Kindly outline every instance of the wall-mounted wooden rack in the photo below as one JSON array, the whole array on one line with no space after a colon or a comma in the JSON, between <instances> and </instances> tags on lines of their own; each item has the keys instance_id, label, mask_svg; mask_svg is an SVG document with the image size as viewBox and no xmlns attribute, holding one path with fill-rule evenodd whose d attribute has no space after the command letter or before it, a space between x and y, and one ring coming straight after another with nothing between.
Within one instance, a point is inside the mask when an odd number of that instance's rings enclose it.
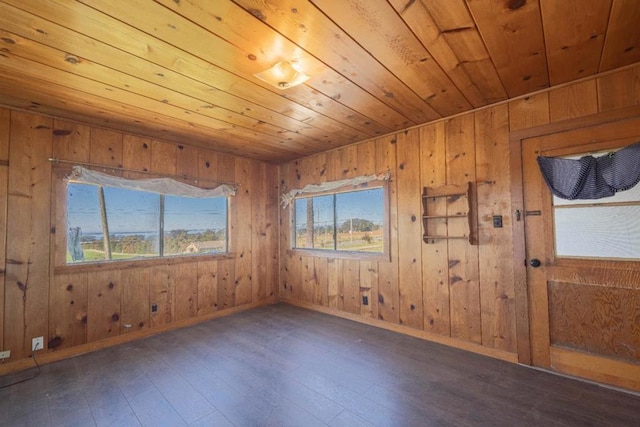
<instances>
[{"instance_id":1,"label":"wall-mounted wooden rack","mask_svg":"<svg viewBox=\"0 0 640 427\"><path fill-rule=\"evenodd\" d=\"M459 186L453 185L448 185L437 187L424 187L422 196L423 212L423 242L428 243L434 243L438 240L447 239L464 239L473 245L477 245L477 238L474 219L475 205L471 181Z\"/></svg>"}]
</instances>

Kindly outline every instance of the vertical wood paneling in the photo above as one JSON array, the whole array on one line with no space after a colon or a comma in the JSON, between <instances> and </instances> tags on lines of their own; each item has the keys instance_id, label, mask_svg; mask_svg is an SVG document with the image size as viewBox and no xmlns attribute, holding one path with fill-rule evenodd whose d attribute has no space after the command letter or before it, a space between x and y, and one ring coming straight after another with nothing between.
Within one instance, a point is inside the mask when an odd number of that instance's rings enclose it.
<instances>
[{"instance_id":1,"label":"vertical wood paneling","mask_svg":"<svg viewBox=\"0 0 640 427\"><path fill-rule=\"evenodd\" d=\"M540 94L527 97L509 103L509 122L511 131L533 127L549 123L550 119L549 110L549 96L548 91Z\"/></svg>"},{"instance_id":2,"label":"vertical wood paneling","mask_svg":"<svg viewBox=\"0 0 640 427\"><path fill-rule=\"evenodd\" d=\"M234 241L233 250L236 254L235 269L235 304L238 305L250 303L252 299L252 237L253 239L252 221L238 221L238 212L252 212L253 184L250 173L253 161L246 159L236 159L235 179L240 185L234 200L235 209L236 214L232 215L232 228Z\"/></svg>"},{"instance_id":3,"label":"vertical wood paneling","mask_svg":"<svg viewBox=\"0 0 640 427\"><path fill-rule=\"evenodd\" d=\"M54 120L53 139L53 157L62 160L81 162L88 162L90 158L90 127L60 120Z\"/></svg>"},{"instance_id":4,"label":"vertical wood paneling","mask_svg":"<svg viewBox=\"0 0 640 427\"><path fill-rule=\"evenodd\" d=\"M235 259L226 259L218 261L218 300L219 308L225 308L234 306L236 298L235 293L236 287L235 283L236 277L236 263ZM199 157L200 166L199 173L208 172L212 177L215 173L217 179L228 182L236 182L236 164L233 156L223 154L207 153L205 158ZM242 211L239 210L237 196L233 196L229 198L229 212L228 229L227 231L229 238L230 251L235 254L236 260L240 253L237 247L237 241L236 230L240 221L240 216ZM244 189L240 186L238 193L242 192ZM211 168L215 168L216 172L210 171Z\"/></svg>"},{"instance_id":5,"label":"vertical wood paneling","mask_svg":"<svg viewBox=\"0 0 640 427\"><path fill-rule=\"evenodd\" d=\"M91 128L90 135L90 163L119 167L123 167L123 134L118 132L96 128Z\"/></svg>"},{"instance_id":6,"label":"vertical wood paneling","mask_svg":"<svg viewBox=\"0 0 640 427\"><path fill-rule=\"evenodd\" d=\"M57 350L87 343L88 283L88 277L86 272L77 274L66 274L56 276L51 285L49 305L49 329L48 336L45 336L45 345L49 342L54 343L61 342L53 349Z\"/></svg>"},{"instance_id":7,"label":"vertical wood paneling","mask_svg":"<svg viewBox=\"0 0 640 427\"><path fill-rule=\"evenodd\" d=\"M425 330L436 333L446 335L450 335L450 309L448 267L448 240L443 239L422 246L424 324ZM444 121L436 124L420 128L421 187L435 187L446 185L446 170L443 166L446 160L445 129ZM447 215L447 203L445 198L431 199L429 203L433 210L428 215ZM428 225L435 235L447 235L447 220L429 220Z\"/></svg>"},{"instance_id":8,"label":"vertical wood paneling","mask_svg":"<svg viewBox=\"0 0 640 427\"><path fill-rule=\"evenodd\" d=\"M193 264L187 264L181 263L173 266L175 290L175 320L181 320L196 316L198 307L197 293L198 291L198 271Z\"/></svg>"},{"instance_id":9,"label":"vertical wood paneling","mask_svg":"<svg viewBox=\"0 0 640 427\"><path fill-rule=\"evenodd\" d=\"M204 175L200 175L198 156L200 151L196 148L190 146L178 145L176 153L176 174L181 176L198 177L204 177Z\"/></svg>"},{"instance_id":10,"label":"vertical wood paneling","mask_svg":"<svg viewBox=\"0 0 640 427\"><path fill-rule=\"evenodd\" d=\"M319 258L315 258L314 261L315 286L312 303L323 306L328 306L328 259L324 257Z\"/></svg>"},{"instance_id":11,"label":"vertical wood paneling","mask_svg":"<svg viewBox=\"0 0 640 427\"><path fill-rule=\"evenodd\" d=\"M464 240L455 239L449 241L448 247L449 261L449 273L451 324L451 336L456 338L481 343L480 300L478 278L478 249ZM455 118L446 123L446 134L447 184L454 185L463 185L467 182L475 183L474 117L470 114ZM448 199L448 214L459 212L466 212L466 201L461 198L456 200ZM464 225L456 222L450 222L447 229L451 235L462 235Z\"/></svg>"},{"instance_id":12,"label":"vertical wood paneling","mask_svg":"<svg viewBox=\"0 0 640 427\"><path fill-rule=\"evenodd\" d=\"M288 252L291 247L291 207L282 208L279 204L278 206L279 213L278 224L278 233L280 241L278 254L279 260L279 278L277 290L277 294L281 297L287 299L292 298L291 291L289 271L291 261L291 257ZM278 194L278 203L282 195L291 189L292 183L290 179L293 163L288 163L280 166L278 175L280 180L279 184L280 186Z\"/></svg>"},{"instance_id":13,"label":"vertical wood paneling","mask_svg":"<svg viewBox=\"0 0 640 427\"><path fill-rule=\"evenodd\" d=\"M360 294L361 310L360 314L367 317L374 318L378 318L378 300L374 296L378 295L379 282L378 267L378 263L369 261L360 261ZM368 301L367 305L364 304L363 297L367 297Z\"/></svg>"},{"instance_id":14,"label":"vertical wood paneling","mask_svg":"<svg viewBox=\"0 0 640 427\"><path fill-rule=\"evenodd\" d=\"M44 117L13 111L11 115L11 142L9 150L7 235L4 328L4 346L12 351L11 355L13 360L25 357L31 353L31 338L48 335L48 314L50 276L49 261L51 198L51 165L47 159L52 154L52 120Z\"/></svg>"},{"instance_id":15,"label":"vertical wood paneling","mask_svg":"<svg viewBox=\"0 0 640 427\"><path fill-rule=\"evenodd\" d=\"M503 262L512 256L513 243L511 222L510 167L508 128L508 107L504 105L476 112L475 119L476 161L476 173L478 205L478 238L482 344L488 346L508 351L515 352L515 294L513 264ZM503 228L494 228L492 222L493 215L500 215L503 219Z\"/></svg>"},{"instance_id":16,"label":"vertical wood paneling","mask_svg":"<svg viewBox=\"0 0 640 427\"><path fill-rule=\"evenodd\" d=\"M276 165L267 165L265 181L268 181L266 193L267 194L264 208L267 213L266 219L264 240L267 247L267 263L266 276L257 279L265 281L265 296L270 297L277 295L279 286L280 261L279 244L279 234L280 228L278 223L280 216L285 213L280 204L279 189L279 171ZM289 227L283 227L287 233ZM254 264L259 261L253 260Z\"/></svg>"},{"instance_id":17,"label":"vertical wood paneling","mask_svg":"<svg viewBox=\"0 0 640 427\"><path fill-rule=\"evenodd\" d=\"M267 271L270 262L269 255L270 245L267 239L267 217L269 213L265 208L270 193L269 188L272 182L272 177L267 175L267 165L261 164L250 169L250 180L253 184L254 191L252 195L251 211L252 221L251 252L251 263L252 301L256 301L267 296Z\"/></svg>"},{"instance_id":18,"label":"vertical wood paneling","mask_svg":"<svg viewBox=\"0 0 640 427\"><path fill-rule=\"evenodd\" d=\"M109 271L90 273L88 277L88 304L87 337L89 342L96 341L105 338L120 335L121 297L121 276L120 271L116 270Z\"/></svg>"},{"instance_id":19,"label":"vertical wood paneling","mask_svg":"<svg viewBox=\"0 0 640 427\"><path fill-rule=\"evenodd\" d=\"M215 311L218 309L218 300L217 296L218 286L218 274L217 269L218 265L218 261L204 261L197 263L197 291L198 315L205 315Z\"/></svg>"},{"instance_id":20,"label":"vertical wood paneling","mask_svg":"<svg viewBox=\"0 0 640 427\"><path fill-rule=\"evenodd\" d=\"M332 308L337 309L342 307L342 299L340 295L340 286L342 286L338 283L342 281L338 279L338 260L334 258L329 258L327 261L327 287L328 307Z\"/></svg>"},{"instance_id":21,"label":"vertical wood paneling","mask_svg":"<svg viewBox=\"0 0 640 427\"><path fill-rule=\"evenodd\" d=\"M5 299L6 253L7 221L8 178L8 168L10 137L10 127L11 111L0 107L0 349L4 350L4 315Z\"/></svg>"},{"instance_id":22,"label":"vertical wood paneling","mask_svg":"<svg viewBox=\"0 0 640 427\"><path fill-rule=\"evenodd\" d=\"M157 304L157 312L150 312L150 327L160 326L171 323L175 318L175 279L173 275L173 270L169 265L150 267L150 305Z\"/></svg>"},{"instance_id":23,"label":"vertical wood paneling","mask_svg":"<svg viewBox=\"0 0 640 427\"><path fill-rule=\"evenodd\" d=\"M151 171L151 141L150 139L137 136L125 135L123 137L123 167L129 169L147 171ZM149 178L149 176L144 174L138 174L130 172L125 172L124 177L133 179L144 178Z\"/></svg>"},{"instance_id":24,"label":"vertical wood paneling","mask_svg":"<svg viewBox=\"0 0 640 427\"><path fill-rule=\"evenodd\" d=\"M344 259L346 260L340 260L342 265L343 306L343 310L350 313L359 314L360 312L360 265L360 261L356 260Z\"/></svg>"},{"instance_id":25,"label":"vertical wood paneling","mask_svg":"<svg viewBox=\"0 0 640 427\"><path fill-rule=\"evenodd\" d=\"M151 169L154 173L172 175L176 175L177 159L177 146L171 143L155 140L151 140Z\"/></svg>"},{"instance_id":26,"label":"vertical wood paneling","mask_svg":"<svg viewBox=\"0 0 640 427\"><path fill-rule=\"evenodd\" d=\"M403 133L397 134L396 148L397 152L398 235L403 237L398 240L399 286L399 293L400 323L418 329L423 329L423 301L421 259L422 242L421 235L421 220L422 210L420 186L420 153L419 130L413 130Z\"/></svg>"},{"instance_id":27,"label":"vertical wood paneling","mask_svg":"<svg viewBox=\"0 0 640 427\"><path fill-rule=\"evenodd\" d=\"M378 318L393 323L399 323L399 313L398 270L398 218L397 197L396 162L396 136L376 139L376 171L380 173L388 171L392 174L392 178L388 184L389 216L389 224L390 234L386 236L389 240L390 260L378 262L378 294L373 296L378 300Z\"/></svg>"},{"instance_id":28,"label":"vertical wood paneling","mask_svg":"<svg viewBox=\"0 0 640 427\"><path fill-rule=\"evenodd\" d=\"M601 77L597 79L598 109L601 112L608 111L631 106L640 105L640 66L631 68Z\"/></svg>"},{"instance_id":29,"label":"vertical wood paneling","mask_svg":"<svg viewBox=\"0 0 640 427\"><path fill-rule=\"evenodd\" d=\"M301 270L302 274L301 289L301 299L306 302L311 303L314 299L315 288L317 285L317 278L315 272L314 258L309 256L302 256L301 259Z\"/></svg>"},{"instance_id":30,"label":"vertical wood paneling","mask_svg":"<svg viewBox=\"0 0 640 427\"><path fill-rule=\"evenodd\" d=\"M121 290L122 294L121 305L121 322L122 326L121 333L126 333L143 329L149 328L150 324L150 268L135 268L133 269L123 269L121 272ZM131 325L129 328L125 325Z\"/></svg>"},{"instance_id":31,"label":"vertical wood paneling","mask_svg":"<svg viewBox=\"0 0 640 427\"><path fill-rule=\"evenodd\" d=\"M550 110L550 117L552 122L584 116L597 113L598 109L596 84L596 80L592 79L587 81L563 87L550 92L549 94Z\"/></svg>"}]
</instances>

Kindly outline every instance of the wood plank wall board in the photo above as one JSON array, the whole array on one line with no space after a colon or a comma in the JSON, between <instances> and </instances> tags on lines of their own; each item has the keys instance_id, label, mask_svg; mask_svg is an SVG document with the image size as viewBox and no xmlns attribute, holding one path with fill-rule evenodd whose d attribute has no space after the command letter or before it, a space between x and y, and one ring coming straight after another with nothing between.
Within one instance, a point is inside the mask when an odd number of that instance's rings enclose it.
<instances>
[{"instance_id":1,"label":"wood plank wall board","mask_svg":"<svg viewBox=\"0 0 640 427\"><path fill-rule=\"evenodd\" d=\"M526 97L509 103L509 127L510 131L529 128L549 123L550 122L549 105L549 92L543 92L543 93Z\"/></svg>"},{"instance_id":2,"label":"wood plank wall board","mask_svg":"<svg viewBox=\"0 0 640 427\"><path fill-rule=\"evenodd\" d=\"M583 82L559 88L553 91L549 92L549 108L551 120L553 122L594 114L598 112L597 92L595 79L591 79Z\"/></svg>"},{"instance_id":3,"label":"wood plank wall board","mask_svg":"<svg viewBox=\"0 0 640 427\"><path fill-rule=\"evenodd\" d=\"M121 286L122 290L121 309L121 322L122 326L121 333L127 333L150 328L150 268L132 268L121 270ZM132 325L128 328L124 325Z\"/></svg>"},{"instance_id":4,"label":"wood plank wall board","mask_svg":"<svg viewBox=\"0 0 640 427\"><path fill-rule=\"evenodd\" d=\"M172 266L175 277L175 310L176 320L181 320L197 316L198 306L198 270L190 263L180 263Z\"/></svg>"},{"instance_id":5,"label":"wood plank wall board","mask_svg":"<svg viewBox=\"0 0 640 427\"><path fill-rule=\"evenodd\" d=\"M327 258L327 305L328 307L337 309L342 306L341 302L342 300L340 296L340 286L341 279L339 280L338 268L339 266L338 259L332 258Z\"/></svg>"},{"instance_id":6,"label":"wood plank wall board","mask_svg":"<svg viewBox=\"0 0 640 427\"><path fill-rule=\"evenodd\" d=\"M57 159L79 162L89 162L90 158L90 127L76 123L55 119L53 133L53 157Z\"/></svg>"},{"instance_id":7,"label":"wood plank wall board","mask_svg":"<svg viewBox=\"0 0 640 427\"><path fill-rule=\"evenodd\" d=\"M512 352L516 351L514 270L512 264L504 265L504 260L509 258L513 253L511 200L510 187L511 178L508 130L508 105L504 105L476 112L475 117L476 161L476 176L478 200L479 282L480 289L482 344L487 346ZM502 228L494 228L492 222L493 215L500 215L502 219Z\"/></svg>"},{"instance_id":8,"label":"wood plank wall board","mask_svg":"<svg viewBox=\"0 0 640 427\"><path fill-rule=\"evenodd\" d=\"M610 24L606 36L600 66L600 71L606 71L621 67L628 64L632 64L640 61L640 34L637 23L640 22L640 8L637 7L635 0L614 0L613 3L610 16Z\"/></svg>"},{"instance_id":9,"label":"wood plank wall board","mask_svg":"<svg viewBox=\"0 0 640 427\"><path fill-rule=\"evenodd\" d=\"M632 67L619 72L607 75L597 79L598 103L598 111L610 111L626 107L630 107L640 104L640 67Z\"/></svg>"},{"instance_id":10,"label":"wood plank wall board","mask_svg":"<svg viewBox=\"0 0 640 427\"><path fill-rule=\"evenodd\" d=\"M7 222L8 175L8 164L9 158L10 136L11 110L0 108L0 161L2 164L0 166L0 349L4 350L3 340L4 334L4 318L3 314L5 302L6 252Z\"/></svg>"},{"instance_id":11,"label":"wood plank wall board","mask_svg":"<svg viewBox=\"0 0 640 427\"><path fill-rule=\"evenodd\" d=\"M400 314L400 323L409 326L419 329L423 329L423 298L421 269L422 231L421 221L422 209L420 185L420 157L419 130L414 130L397 134L396 148L397 158L397 176L398 236L408 236L398 240L398 253L399 273L398 278L400 298L399 302Z\"/></svg>"},{"instance_id":12,"label":"wood plank wall board","mask_svg":"<svg viewBox=\"0 0 640 427\"><path fill-rule=\"evenodd\" d=\"M378 302L378 318L392 323L399 323L400 318L399 301L399 293L397 285L398 269L398 232L397 183L395 178L396 166L396 146L397 138L393 136L376 139L376 173L383 173L388 171L392 176L388 184L389 233L385 237L389 239L389 262L378 262L378 294L375 296Z\"/></svg>"},{"instance_id":13,"label":"wood plank wall board","mask_svg":"<svg viewBox=\"0 0 640 427\"><path fill-rule=\"evenodd\" d=\"M73 274L63 274L55 276L51 288L49 298L49 329L48 334L45 338L45 344L50 343L49 349L56 350L72 347L87 343L88 305L88 274L85 272ZM55 344L59 341L59 346Z\"/></svg>"},{"instance_id":14,"label":"wood plank wall board","mask_svg":"<svg viewBox=\"0 0 640 427\"><path fill-rule=\"evenodd\" d=\"M137 136L127 135L123 135L123 167L126 169L145 171L151 171L151 147L152 139ZM124 171L122 176L128 179L140 179L151 178L148 174Z\"/></svg>"},{"instance_id":15,"label":"wood plank wall board","mask_svg":"<svg viewBox=\"0 0 640 427\"><path fill-rule=\"evenodd\" d=\"M50 274L49 267L50 222L51 164L47 159L52 155L52 131L53 123L51 119L12 110L11 115L8 181L6 251L6 270L4 320L4 346L12 351L11 360L23 358L31 353L31 338L48 335L48 316L42 314L47 312L49 301Z\"/></svg>"},{"instance_id":16,"label":"wood plank wall board","mask_svg":"<svg viewBox=\"0 0 640 427\"><path fill-rule=\"evenodd\" d=\"M151 312L150 317L150 326L154 327L168 324L175 320L175 278L173 269L169 265L155 266L150 268L150 305L157 304L157 312Z\"/></svg>"},{"instance_id":17,"label":"wood plank wall board","mask_svg":"<svg viewBox=\"0 0 640 427\"><path fill-rule=\"evenodd\" d=\"M361 305L360 296L361 277L360 276L360 260L342 259L340 264L342 265L343 293L343 310L350 313L359 314Z\"/></svg>"},{"instance_id":18,"label":"wood plank wall board","mask_svg":"<svg viewBox=\"0 0 640 427\"><path fill-rule=\"evenodd\" d=\"M267 165L264 180L266 182L267 194L264 208L267 213L265 228L265 239L268 247L266 277L257 279L264 280L265 284L266 297L270 298L278 294L280 278L280 231L279 221L283 211L280 202L280 179L279 168L275 165Z\"/></svg>"},{"instance_id":19,"label":"wood plank wall board","mask_svg":"<svg viewBox=\"0 0 640 427\"><path fill-rule=\"evenodd\" d=\"M251 295L253 300L258 300L267 296L267 285L266 280L269 263L269 253L270 247L267 238L267 218L269 214L265 208L267 204L267 198L269 194L269 182L267 178L267 168L266 164L262 164L250 169L250 181L254 186L251 207L253 222L251 240L251 271L250 275L252 287Z\"/></svg>"},{"instance_id":20,"label":"wood plank wall board","mask_svg":"<svg viewBox=\"0 0 640 427\"><path fill-rule=\"evenodd\" d=\"M151 159L151 170L155 173L166 175L177 175L177 153L178 147L174 144L157 140L152 140L150 149Z\"/></svg>"},{"instance_id":21,"label":"wood plank wall board","mask_svg":"<svg viewBox=\"0 0 640 427\"><path fill-rule=\"evenodd\" d=\"M448 272L448 240L441 239L422 247L424 326L426 331L432 332L449 336L451 332L450 327L450 294ZM446 162L445 125L444 121L431 126L420 128L421 187L438 187L446 184L446 168L441 167ZM447 198L430 199L430 205L433 210L428 212L429 215L447 215ZM428 221L429 232L435 235L448 235L446 219Z\"/></svg>"},{"instance_id":22,"label":"wood plank wall board","mask_svg":"<svg viewBox=\"0 0 640 427\"><path fill-rule=\"evenodd\" d=\"M119 335L120 331L121 301L122 297L121 272L118 270L110 270L91 273L88 281L87 340L91 342Z\"/></svg>"},{"instance_id":23,"label":"wood plank wall board","mask_svg":"<svg viewBox=\"0 0 640 427\"><path fill-rule=\"evenodd\" d=\"M199 316L208 314L214 311L218 310L218 273L217 269L218 265L218 261L205 261L197 263L197 295L198 309L197 313Z\"/></svg>"},{"instance_id":24,"label":"wood plank wall board","mask_svg":"<svg viewBox=\"0 0 640 427\"><path fill-rule=\"evenodd\" d=\"M637 290L602 286L583 285L574 283L549 282L550 338L552 345L597 354L604 355L636 363L640 358L640 335L638 331L637 317L640 310Z\"/></svg>"},{"instance_id":25,"label":"wood plank wall board","mask_svg":"<svg viewBox=\"0 0 640 427\"><path fill-rule=\"evenodd\" d=\"M123 167L123 134L119 132L98 128L91 128L90 133L90 152L89 163L98 164L108 166Z\"/></svg>"},{"instance_id":26,"label":"wood plank wall board","mask_svg":"<svg viewBox=\"0 0 640 427\"><path fill-rule=\"evenodd\" d=\"M235 306L236 276L236 263L235 259L229 259L227 260L220 260L218 264L218 303L220 308L225 308ZM226 154L216 154L217 163L209 162L209 166L205 163L205 168L209 169L213 167L217 168L216 175L219 180L227 182L236 182L236 171L235 158ZM236 196L229 198L229 215L227 232L229 237L229 250L238 255L237 243L235 239L235 231L238 225L240 212L247 212L239 210ZM237 191L239 192L243 191L241 186Z\"/></svg>"},{"instance_id":27,"label":"wood plank wall board","mask_svg":"<svg viewBox=\"0 0 640 427\"><path fill-rule=\"evenodd\" d=\"M236 221L237 215L232 215L232 221L234 224L232 230L235 241L233 252L236 252L235 271L235 298L234 305L240 305L250 303L252 299L252 292L253 288L252 279L252 257L253 221ZM252 212L252 199L254 190L250 172L251 170L252 160L246 159L236 159L235 179L240 185L233 200L237 212Z\"/></svg>"},{"instance_id":28,"label":"wood plank wall board","mask_svg":"<svg viewBox=\"0 0 640 427\"><path fill-rule=\"evenodd\" d=\"M451 336L457 338L474 342L481 342L480 294L479 288L478 255L478 246L471 246L466 240L454 239L448 243L449 259L448 263L449 269L451 328ZM476 192L476 173L474 115L463 115L446 122L445 130L446 134L446 149L447 185L465 185L468 181L473 183L472 191ZM447 202L447 214L450 215L467 211L466 202L463 198L449 198ZM458 222L449 222L448 231L450 235L465 235L465 225ZM473 222L478 218L471 218Z\"/></svg>"}]
</instances>

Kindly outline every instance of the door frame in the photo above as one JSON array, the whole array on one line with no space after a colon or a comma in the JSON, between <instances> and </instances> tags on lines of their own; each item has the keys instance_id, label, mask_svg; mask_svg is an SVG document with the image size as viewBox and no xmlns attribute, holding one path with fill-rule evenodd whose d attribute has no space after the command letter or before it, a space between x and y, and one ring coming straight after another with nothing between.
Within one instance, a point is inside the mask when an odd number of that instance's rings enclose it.
<instances>
[{"instance_id":1,"label":"door frame","mask_svg":"<svg viewBox=\"0 0 640 427\"><path fill-rule=\"evenodd\" d=\"M522 145L524 140L557 133L567 132L582 128L586 128L640 117L640 106L635 106L612 111L590 115L574 119L570 119L510 132L510 159L511 181L511 209L513 216L512 226L513 240L513 250L516 321L516 338L518 362L522 364L532 365L532 360L530 310L529 305L531 298L527 276L527 268L524 211L524 188L522 154Z\"/></svg>"}]
</instances>

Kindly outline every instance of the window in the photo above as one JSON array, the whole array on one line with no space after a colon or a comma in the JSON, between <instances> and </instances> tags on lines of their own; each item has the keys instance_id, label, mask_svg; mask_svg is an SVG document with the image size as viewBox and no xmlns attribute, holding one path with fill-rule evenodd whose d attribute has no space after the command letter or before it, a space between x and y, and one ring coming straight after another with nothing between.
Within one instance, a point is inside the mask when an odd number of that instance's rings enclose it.
<instances>
[{"instance_id":1,"label":"window","mask_svg":"<svg viewBox=\"0 0 640 427\"><path fill-rule=\"evenodd\" d=\"M228 251L227 226L227 197L187 197L123 188L71 182L67 182L67 264L83 263L110 260L221 253Z\"/></svg>"},{"instance_id":2,"label":"window","mask_svg":"<svg viewBox=\"0 0 640 427\"><path fill-rule=\"evenodd\" d=\"M554 226L554 233L556 253L557 257L582 258L598 258L635 260L640 259L640 184L628 190L618 192L614 196L595 200L567 200L553 196ZM572 156L566 158L578 158L581 156ZM600 153L595 156L604 154Z\"/></svg>"},{"instance_id":3,"label":"window","mask_svg":"<svg viewBox=\"0 0 640 427\"><path fill-rule=\"evenodd\" d=\"M386 244L385 219L385 196L383 187L375 187L360 190L337 192L312 196L294 198L293 207L294 231L293 248L338 251L347 252L384 253Z\"/></svg>"}]
</instances>

